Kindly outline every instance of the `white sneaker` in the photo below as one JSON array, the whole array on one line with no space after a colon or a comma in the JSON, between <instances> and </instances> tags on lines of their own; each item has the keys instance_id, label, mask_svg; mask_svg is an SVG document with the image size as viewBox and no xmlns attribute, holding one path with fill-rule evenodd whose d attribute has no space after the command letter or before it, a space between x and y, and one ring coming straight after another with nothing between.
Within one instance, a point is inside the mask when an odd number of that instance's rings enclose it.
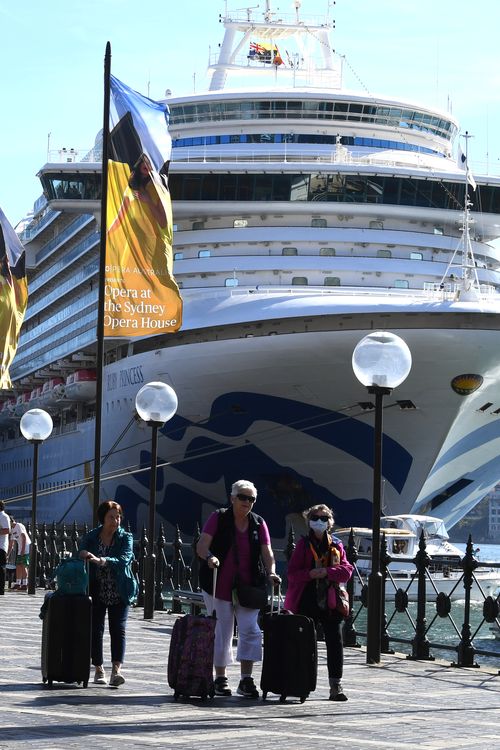
<instances>
[{"instance_id":1,"label":"white sneaker","mask_svg":"<svg viewBox=\"0 0 500 750\"><path fill-rule=\"evenodd\" d=\"M94 679L94 683L97 684L106 684L106 680L105 673L102 667L96 667L95 672Z\"/></svg>"},{"instance_id":2,"label":"white sneaker","mask_svg":"<svg viewBox=\"0 0 500 750\"><path fill-rule=\"evenodd\" d=\"M113 687L117 687L125 683L125 679L121 673L113 671L109 682L109 685Z\"/></svg>"}]
</instances>

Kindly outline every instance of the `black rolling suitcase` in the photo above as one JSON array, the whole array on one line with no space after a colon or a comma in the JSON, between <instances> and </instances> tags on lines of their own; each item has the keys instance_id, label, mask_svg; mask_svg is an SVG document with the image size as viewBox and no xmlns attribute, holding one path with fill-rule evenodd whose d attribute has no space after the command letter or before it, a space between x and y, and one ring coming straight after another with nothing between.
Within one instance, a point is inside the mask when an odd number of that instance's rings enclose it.
<instances>
[{"instance_id":1,"label":"black rolling suitcase","mask_svg":"<svg viewBox=\"0 0 500 750\"><path fill-rule=\"evenodd\" d=\"M42 680L51 688L54 681L69 683L82 683L83 687L87 687L90 674L91 648L91 623L92 601L89 596L79 595L65 595L53 594L48 600L47 606L43 621L42 634L41 661Z\"/></svg>"},{"instance_id":2,"label":"black rolling suitcase","mask_svg":"<svg viewBox=\"0 0 500 750\"><path fill-rule=\"evenodd\" d=\"M282 703L289 697L298 697L302 703L316 687L317 671L317 640L314 620L305 616L280 612L280 596L278 592L278 607L276 612L271 609L271 613L264 616L262 624L264 640L262 672L260 685L264 701L269 692L278 694Z\"/></svg>"}]
</instances>

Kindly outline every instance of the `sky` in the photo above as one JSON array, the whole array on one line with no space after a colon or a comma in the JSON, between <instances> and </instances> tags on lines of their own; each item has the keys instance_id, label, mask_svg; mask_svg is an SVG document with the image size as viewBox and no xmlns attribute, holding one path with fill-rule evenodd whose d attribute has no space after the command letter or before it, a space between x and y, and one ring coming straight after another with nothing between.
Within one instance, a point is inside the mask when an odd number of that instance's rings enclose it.
<instances>
[{"instance_id":1,"label":"sky","mask_svg":"<svg viewBox=\"0 0 500 750\"><path fill-rule=\"evenodd\" d=\"M102 124L103 92L103 64L106 42L110 40L112 51L112 73L133 88L155 99L161 99L169 88L175 96L207 88L206 67L210 48L215 52L224 32L218 17L225 9L245 9L243 0L143 0L139 3L131 0L0 0L0 27L3 33L0 48L0 95L2 100L0 206L13 226L30 210L42 191L36 174L46 161L48 149L75 148L84 151L90 149ZM373 95L392 95L451 112L473 137L469 142L470 165L476 173L500 174L500 56L499 50L500 8L499 0L476 0L474 4L459 0L336 0L302 0L302 14L326 16L328 3L335 27L332 39L334 51L344 56L344 87ZM292 0L273 0L271 9L293 14ZM265 0L252 0L247 6L265 8Z\"/></svg>"}]
</instances>

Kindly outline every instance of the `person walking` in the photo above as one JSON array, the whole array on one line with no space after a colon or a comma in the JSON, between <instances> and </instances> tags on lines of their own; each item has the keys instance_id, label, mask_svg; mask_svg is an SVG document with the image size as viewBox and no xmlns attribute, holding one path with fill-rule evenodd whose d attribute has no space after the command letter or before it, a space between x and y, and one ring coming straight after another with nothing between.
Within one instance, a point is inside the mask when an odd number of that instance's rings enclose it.
<instances>
[{"instance_id":1,"label":"person walking","mask_svg":"<svg viewBox=\"0 0 500 750\"><path fill-rule=\"evenodd\" d=\"M259 607L242 606L234 593L236 579L242 584L258 587L268 578L271 582L279 582L268 528L263 518L252 511L257 498L257 490L253 483L247 480L238 480L232 485L228 508L222 508L211 514L204 526L197 545L197 553L203 562L200 568L200 582L207 612L215 610L217 619L215 633L214 659L215 673L215 695L231 696L226 673L227 665L234 663L232 642L235 617L238 625L238 642L236 660L240 662L241 677L237 690L238 695L256 699L259 695L252 676L254 662L262 661L262 635L258 623ZM213 599L213 569L219 567L215 595Z\"/></svg>"},{"instance_id":2,"label":"person walking","mask_svg":"<svg viewBox=\"0 0 500 750\"><path fill-rule=\"evenodd\" d=\"M11 523L11 527L9 549L9 554L15 541L17 545L16 566L16 582L12 588L15 590L27 591L28 574L29 556L30 552L31 540L25 526L21 522L17 522L13 516L10 516Z\"/></svg>"},{"instance_id":3,"label":"person walking","mask_svg":"<svg viewBox=\"0 0 500 750\"><path fill-rule=\"evenodd\" d=\"M133 557L133 541L132 534L125 531L120 525L123 517L122 507L114 501L107 500L100 503L97 510L99 525L87 533L82 539L79 557L90 562L90 594L92 598L92 636L91 657L92 663L95 667L94 684L107 684L103 663L103 639L106 611L108 615L108 624L111 642L112 670L109 685L116 688L125 682L121 669L124 659L126 643L126 626L129 608L137 596L137 584L131 568Z\"/></svg>"},{"instance_id":4,"label":"person walking","mask_svg":"<svg viewBox=\"0 0 500 750\"><path fill-rule=\"evenodd\" d=\"M334 522L333 511L324 504L313 506L304 512L309 531L308 535L299 539L288 565L288 587L284 603L284 608L295 614L301 614L312 618L316 624L321 623L324 632L327 655L327 663L330 691L329 699L333 701L346 701L347 697L343 690L342 682L343 670L342 616L336 609L328 608L328 588L335 584L345 584L352 575L353 567L347 560L343 545L340 540L331 534Z\"/></svg>"},{"instance_id":5,"label":"person walking","mask_svg":"<svg viewBox=\"0 0 500 750\"><path fill-rule=\"evenodd\" d=\"M0 501L0 595L4 595L5 591L6 569L7 559L9 548L10 520L9 516L5 511L5 505L4 501Z\"/></svg>"}]
</instances>

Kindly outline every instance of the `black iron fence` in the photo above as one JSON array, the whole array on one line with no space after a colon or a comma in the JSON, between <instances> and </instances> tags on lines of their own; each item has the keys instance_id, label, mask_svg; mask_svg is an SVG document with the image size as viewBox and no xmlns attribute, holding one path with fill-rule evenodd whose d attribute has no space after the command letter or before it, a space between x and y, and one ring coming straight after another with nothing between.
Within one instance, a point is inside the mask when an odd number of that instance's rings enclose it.
<instances>
[{"instance_id":1,"label":"black iron fence","mask_svg":"<svg viewBox=\"0 0 500 750\"><path fill-rule=\"evenodd\" d=\"M398 561L412 563L413 571L404 582L394 577L389 566L393 560L388 552L385 536L381 537L381 563L383 579L382 636L381 653L393 653L392 644L404 645L408 652L407 657L416 660L431 660L445 652L455 652L453 664L459 667L477 666L477 657L486 657L485 661L500 670L500 589L491 594L482 589L480 571L500 571L500 562L479 561L474 555L474 546L470 537L461 564L460 574L453 579L452 589L438 590L443 580L433 573L433 560L427 553L423 534L419 542L419 550L415 558L403 558L398 554ZM203 606L199 582L199 560L195 551L200 532L197 526L189 542L184 542L177 527L169 540L161 524L155 544L155 564L156 568L154 600L155 610L179 613L187 610L199 611ZM64 557L77 554L82 536L89 530L85 527L58 525L41 524L36 530L38 549L36 583L39 588L51 588L56 567ZM352 532L346 548L347 557L354 567L354 574L347 586L351 604L351 613L344 624L344 643L350 647L360 647L366 638L366 619L367 601L366 566L369 556L358 553ZM145 567L148 545L147 533L145 527L134 543L135 554L134 569L139 587L136 607L144 606ZM285 549L274 549L278 570L283 580L282 588L286 591L286 566L295 546L294 532L291 528ZM460 601L456 602L458 588L462 591ZM415 602L410 592L416 589ZM473 601L471 594L473 587L476 594ZM447 626L444 638L443 622Z\"/></svg>"}]
</instances>

